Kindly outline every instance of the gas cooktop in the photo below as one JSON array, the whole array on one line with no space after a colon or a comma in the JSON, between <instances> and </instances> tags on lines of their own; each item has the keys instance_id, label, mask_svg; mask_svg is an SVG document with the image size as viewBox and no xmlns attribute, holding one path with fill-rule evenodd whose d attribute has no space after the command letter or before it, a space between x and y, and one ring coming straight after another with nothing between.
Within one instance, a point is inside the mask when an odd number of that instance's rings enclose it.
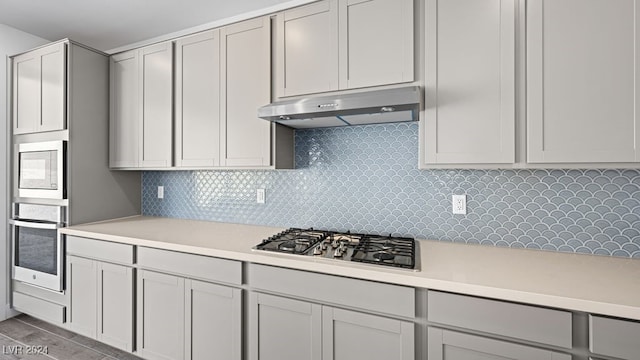
<instances>
[{"instance_id":1,"label":"gas cooktop","mask_svg":"<svg viewBox=\"0 0 640 360\"><path fill-rule=\"evenodd\" d=\"M334 232L330 231L310 229L291 228L264 240L253 249L259 250L332 259L336 260L349 261L386 266L407 269L416 269L416 242L413 238L366 234Z\"/></svg>"}]
</instances>

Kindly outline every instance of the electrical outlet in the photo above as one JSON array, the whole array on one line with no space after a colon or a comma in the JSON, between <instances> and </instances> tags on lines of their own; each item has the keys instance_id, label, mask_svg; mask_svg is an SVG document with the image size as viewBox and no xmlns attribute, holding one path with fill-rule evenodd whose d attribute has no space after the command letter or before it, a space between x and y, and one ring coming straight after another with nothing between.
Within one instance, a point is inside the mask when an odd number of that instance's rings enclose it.
<instances>
[{"instance_id":1,"label":"electrical outlet","mask_svg":"<svg viewBox=\"0 0 640 360\"><path fill-rule=\"evenodd\" d=\"M455 214L463 214L463 215L467 214L466 203L466 195L452 195L452 213Z\"/></svg>"},{"instance_id":2,"label":"electrical outlet","mask_svg":"<svg viewBox=\"0 0 640 360\"><path fill-rule=\"evenodd\" d=\"M261 188L260 189L256 189L256 202L260 204L264 204L266 200L266 198L265 189Z\"/></svg>"},{"instance_id":3,"label":"electrical outlet","mask_svg":"<svg viewBox=\"0 0 640 360\"><path fill-rule=\"evenodd\" d=\"M163 199L164 197L164 186L158 186L157 189L157 198L159 199Z\"/></svg>"}]
</instances>

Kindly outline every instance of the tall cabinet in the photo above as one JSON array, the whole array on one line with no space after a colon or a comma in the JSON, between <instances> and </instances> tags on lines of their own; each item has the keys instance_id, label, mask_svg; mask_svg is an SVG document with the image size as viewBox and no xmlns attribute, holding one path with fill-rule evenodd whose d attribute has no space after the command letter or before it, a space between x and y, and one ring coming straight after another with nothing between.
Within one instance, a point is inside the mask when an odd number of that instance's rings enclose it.
<instances>
[{"instance_id":1,"label":"tall cabinet","mask_svg":"<svg viewBox=\"0 0 640 360\"><path fill-rule=\"evenodd\" d=\"M424 156L426 164L505 163L513 163L515 159L515 12L515 0L426 0L426 67L425 90L426 95L424 137Z\"/></svg>"},{"instance_id":2,"label":"tall cabinet","mask_svg":"<svg viewBox=\"0 0 640 360\"><path fill-rule=\"evenodd\" d=\"M639 49L640 27L638 23L640 7L637 0L604 1L600 0L532 0L527 3L527 162L534 163L634 162L640 161L640 116L637 109L640 91L640 79L639 75L640 57Z\"/></svg>"}]
</instances>

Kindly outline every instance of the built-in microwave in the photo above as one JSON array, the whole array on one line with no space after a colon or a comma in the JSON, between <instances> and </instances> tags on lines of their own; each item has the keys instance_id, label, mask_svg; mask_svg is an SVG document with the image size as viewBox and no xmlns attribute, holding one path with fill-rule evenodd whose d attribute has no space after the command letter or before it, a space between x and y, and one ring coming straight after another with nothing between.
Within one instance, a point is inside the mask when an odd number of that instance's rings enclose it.
<instances>
[{"instance_id":1,"label":"built-in microwave","mask_svg":"<svg viewBox=\"0 0 640 360\"><path fill-rule=\"evenodd\" d=\"M16 174L17 196L22 198L66 199L65 172L66 168L65 164L66 140L55 141L24 143L16 144L15 154Z\"/></svg>"},{"instance_id":2,"label":"built-in microwave","mask_svg":"<svg viewBox=\"0 0 640 360\"><path fill-rule=\"evenodd\" d=\"M11 226L12 246L12 279L56 291L63 291L64 269L64 246L63 235L58 233L58 229L65 226L66 220L66 208L62 206L57 206L30 204L14 204L12 217L9 221Z\"/></svg>"}]
</instances>

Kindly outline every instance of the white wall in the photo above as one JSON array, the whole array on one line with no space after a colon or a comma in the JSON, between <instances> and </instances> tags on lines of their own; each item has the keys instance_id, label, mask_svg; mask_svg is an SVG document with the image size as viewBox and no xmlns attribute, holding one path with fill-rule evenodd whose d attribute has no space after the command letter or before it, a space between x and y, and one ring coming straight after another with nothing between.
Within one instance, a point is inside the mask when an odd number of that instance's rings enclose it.
<instances>
[{"instance_id":1,"label":"white wall","mask_svg":"<svg viewBox=\"0 0 640 360\"><path fill-rule=\"evenodd\" d=\"M11 122L8 117L7 100L7 70L7 57L49 42L50 41L29 34L0 23L0 64L2 68L0 72L0 118L6 126L0 126L0 205L0 230L0 234L6 234L0 238L0 300L3 307L0 311L0 321L10 316L9 301L10 268L9 233L7 222L9 216L10 200L8 182L10 172L8 166L9 131Z\"/></svg>"}]
</instances>

